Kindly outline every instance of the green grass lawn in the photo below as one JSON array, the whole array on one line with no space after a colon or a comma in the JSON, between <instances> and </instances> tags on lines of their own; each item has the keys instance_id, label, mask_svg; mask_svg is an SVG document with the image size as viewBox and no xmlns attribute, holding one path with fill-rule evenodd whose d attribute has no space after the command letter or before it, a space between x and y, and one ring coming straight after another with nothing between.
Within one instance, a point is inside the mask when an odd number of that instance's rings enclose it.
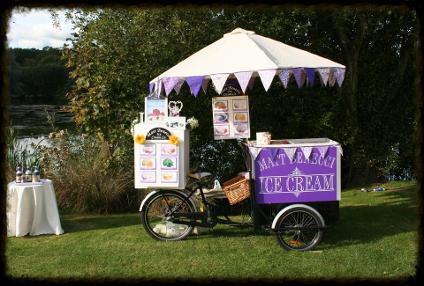
<instances>
[{"instance_id":1,"label":"green grass lawn","mask_svg":"<svg viewBox=\"0 0 424 286\"><path fill-rule=\"evenodd\" d=\"M313 251L305 252L287 252L278 245L274 236L267 233L259 234L250 229L242 229L217 225L210 234L194 235L183 241L173 242L161 242L151 239L142 228L138 213L114 215L60 215L65 234L58 236L52 235L18 238L8 238L6 248L7 275L14 278L20 277L51 278L135 278L152 279L187 278L275 278L296 279L319 278L401 278L415 275L415 267L417 263L418 239L417 195L415 182L393 182L383 185L387 191L365 193L358 190L347 190L342 193L339 223L326 230L322 243Z\"/></svg>"}]
</instances>

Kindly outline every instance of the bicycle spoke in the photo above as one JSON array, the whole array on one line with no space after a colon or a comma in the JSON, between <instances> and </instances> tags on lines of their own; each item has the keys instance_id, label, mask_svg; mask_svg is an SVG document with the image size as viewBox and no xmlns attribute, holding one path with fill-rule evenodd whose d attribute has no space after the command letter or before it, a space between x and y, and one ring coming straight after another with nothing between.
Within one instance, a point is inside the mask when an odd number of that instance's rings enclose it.
<instances>
[{"instance_id":1,"label":"bicycle spoke","mask_svg":"<svg viewBox=\"0 0 424 286\"><path fill-rule=\"evenodd\" d=\"M290 212L286 215L280 218L277 225L277 228L282 228L282 231L277 233L277 241L285 248L289 250L298 250L302 251L311 249L315 247L319 242L322 236L322 231L316 228L321 225L317 219L309 210L305 209L295 209ZM285 226L287 228L291 228L293 229L284 230Z\"/></svg>"},{"instance_id":2,"label":"bicycle spoke","mask_svg":"<svg viewBox=\"0 0 424 286\"><path fill-rule=\"evenodd\" d=\"M180 194L171 191L162 193L157 196L153 196L151 202L148 204L143 221L143 225L148 233L153 237L160 240L177 240L182 239L191 233L192 227L183 223L173 223L173 218L172 214L184 212L185 213L190 213L195 211L194 206Z\"/></svg>"},{"instance_id":3,"label":"bicycle spoke","mask_svg":"<svg viewBox=\"0 0 424 286\"><path fill-rule=\"evenodd\" d=\"M314 224L315 222L315 220L313 219L314 218L309 216L306 221L303 225L304 226L310 226Z\"/></svg>"}]
</instances>

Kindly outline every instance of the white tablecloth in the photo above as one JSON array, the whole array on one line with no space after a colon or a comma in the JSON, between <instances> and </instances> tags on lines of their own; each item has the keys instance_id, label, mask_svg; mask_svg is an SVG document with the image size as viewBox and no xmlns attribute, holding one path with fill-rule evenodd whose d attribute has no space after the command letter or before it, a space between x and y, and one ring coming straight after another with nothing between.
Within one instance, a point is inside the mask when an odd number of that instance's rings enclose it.
<instances>
[{"instance_id":1,"label":"white tablecloth","mask_svg":"<svg viewBox=\"0 0 424 286\"><path fill-rule=\"evenodd\" d=\"M53 185L51 180L44 179L37 183L20 183L12 182L8 184L7 193L7 210L8 236L16 236L18 237L27 235L54 234L58 235L64 232L61 226Z\"/></svg>"}]
</instances>

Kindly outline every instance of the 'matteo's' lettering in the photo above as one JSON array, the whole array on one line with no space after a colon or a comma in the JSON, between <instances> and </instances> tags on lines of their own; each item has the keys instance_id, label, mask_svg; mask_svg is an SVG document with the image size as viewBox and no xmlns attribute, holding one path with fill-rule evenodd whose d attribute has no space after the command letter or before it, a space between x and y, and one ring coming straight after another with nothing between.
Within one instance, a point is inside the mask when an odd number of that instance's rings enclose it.
<instances>
[{"instance_id":1,"label":"'matteo's' lettering","mask_svg":"<svg viewBox=\"0 0 424 286\"><path fill-rule=\"evenodd\" d=\"M169 136L172 134L168 130L160 127L156 128L154 128L149 131L146 136L146 140L169 140Z\"/></svg>"},{"instance_id":2,"label":"'matteo's' lettering","mask_svg":"<svg viewBox=\"0 0 424 286\"><path fill-rule=\"evenodd\" d=\"M279 154L273 158L270 156L263 157L255 161L258 166L260 172L273 168L275 168L286 165L299 164L306 164L322 166L332 168L336 162L336 158L329 155L324 158L318 153L312 153L309 159L305 157L302 152L297 152L295 156L292 161L284 154Z\"/></svg>"}]
</instances>

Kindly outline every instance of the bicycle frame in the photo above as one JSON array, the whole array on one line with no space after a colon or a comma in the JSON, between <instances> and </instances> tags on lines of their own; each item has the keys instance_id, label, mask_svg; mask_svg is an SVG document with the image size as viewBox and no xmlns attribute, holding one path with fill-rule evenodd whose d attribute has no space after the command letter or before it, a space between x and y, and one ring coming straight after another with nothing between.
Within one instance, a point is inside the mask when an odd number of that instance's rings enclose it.
<instances>
[{"instance_id":1,"label":"bicycle frame","mask_svg":"<svg viewBox=\"0 0 424 286\"><path fill-rule=\"evenodd\" d=\"M203 190L203 186L201 181L194 182L195 186L191 188L187 185L185 189L187 193L187 199L190 199L197 192L199 192L201 201L204 207L204 211L192 212L188 213L174 212L178 209L178 205L174 206L174 209L169 212L170 221L176 224L182 224L191 226L206 227L210 228L214 227L217 223L224 224L239 227L249 227L253 226L252 224L242 223L238 223L230 220L227 215L224 215L225 219L218 218L214 210L214 205L209 202L204 194Z\"/></svg>"}]
</instances>

